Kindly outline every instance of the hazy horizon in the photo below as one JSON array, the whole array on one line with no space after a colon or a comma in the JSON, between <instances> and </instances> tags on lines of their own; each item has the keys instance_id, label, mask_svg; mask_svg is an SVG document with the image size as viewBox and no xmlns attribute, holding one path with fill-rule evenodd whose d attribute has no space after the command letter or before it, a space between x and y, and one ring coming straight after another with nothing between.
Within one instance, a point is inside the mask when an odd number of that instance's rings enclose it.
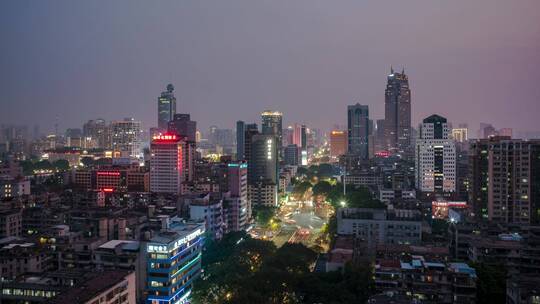
<instances>
[{"instance_id":1,"label":"hazy horizon","mask_svg":"<svg viewBox=\"0 0 540 304\"><path fill-rule=\"evenodd\" d=\"M86 120L98 118L112 120L132 117L142 121L145 129L157 125L156 99L168 83L174 83L179 113L189 113L203 132L211 125L233 129L237 120L260 123L260 113L267 108L284 112L284 126L297 121L327 131L333 124L346 124L346 106L357 102L369 105L372 120L384 118L384 91L391 64L398 72L404 67L409 77L412 94L412 114L414 128L424 118L434 113L447 117L452 124L468 123L471 135L475 136L480 122L492 123L496 128L512 128L516 131L540 131L540 87L537 75L540 65L540 0L511 1L494 0L431 2L417 0L396 2L368 1L193 1L166 1L154 2L132 1L53 2L3 1L0 5L0 92L0 124L40 124L42 133L52 131L57 116L60 129L81 127Z\"/></svg>"}]
</instances>

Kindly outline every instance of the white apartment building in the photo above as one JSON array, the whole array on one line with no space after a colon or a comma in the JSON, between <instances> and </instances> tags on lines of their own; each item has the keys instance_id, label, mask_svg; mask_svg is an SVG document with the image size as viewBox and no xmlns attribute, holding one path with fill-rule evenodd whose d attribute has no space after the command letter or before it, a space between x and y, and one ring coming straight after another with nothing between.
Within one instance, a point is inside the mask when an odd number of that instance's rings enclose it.
<instances>
[{"instance_id":1,"label":"white apartment building","mask_svg":"<svg viewBox=\"0 0 540 304\"><path fill-rule=\"evenodd\" d=\"M423 192L435 192L440 193L447 192L455 192L456 188L456 150L454 141L449 136L450 129L446 119L438 115L432 115L425 119L420 126L419 136L416 141L415 160L415 171L416 187Z\"/></svg>"}]
</instances>

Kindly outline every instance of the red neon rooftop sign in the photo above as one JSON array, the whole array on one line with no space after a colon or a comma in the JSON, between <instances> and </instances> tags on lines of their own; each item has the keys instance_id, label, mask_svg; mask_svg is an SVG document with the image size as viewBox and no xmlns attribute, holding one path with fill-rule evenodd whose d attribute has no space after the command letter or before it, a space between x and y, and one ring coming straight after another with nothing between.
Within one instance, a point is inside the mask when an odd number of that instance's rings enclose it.
<instances>
[{"instance_id":1,"label":"red neon rooftop sign","mask_svg":"<svg viewBox=\"0 0 540 304\"><path fill-rule=\"evenodd\" d=\"M120 176L120 172L112 171L99 171L98 170L97 175L104 176Z\"/></svg>"},{"instance_id":2,"label":"red neon rooftop sign","mask_svg":"<svg viewBox=\"0 0 540 304\"><path fill-rule=\"evenodd\" d=\"M152 139L156 141L175 141L178 139L177 135L173 134L161 134L157 135L154 135Z\"/></svg>"}]
</instances>

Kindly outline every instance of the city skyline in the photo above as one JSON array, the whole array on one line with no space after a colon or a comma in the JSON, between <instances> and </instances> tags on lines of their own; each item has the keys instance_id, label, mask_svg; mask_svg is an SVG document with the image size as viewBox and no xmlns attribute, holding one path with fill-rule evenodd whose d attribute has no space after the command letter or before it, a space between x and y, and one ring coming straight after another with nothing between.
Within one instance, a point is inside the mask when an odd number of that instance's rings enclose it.
<instances>
[{"instance_id":1,"label":"city skyline","mask_svg":"<svg viewBox=\"0 0 540 304\"><path fill-rule=\"evenodd\" d=\"M497 5L485 5L486 1L458 4L427 4L414 1L393 6L373 2L362 4L343 3L283 4L279 2L262 4L248 3L249 14L243 14L240 0L228 4L216 3L212 5L190 2L180 4L134 5L127 9L121 4L100 5L89 3L70 5L6 3L0 13L2 26L0 31L5 53L0 63L0 88L4 94L0 102L5 111L0 114L1 123L40 125L43 133L52 133L57 116L60 129L79 127L90 119L104 118L108 121L132 117L141 121L145 130L155 126L155 98L169 82L176 86L177 113L190 113L204 131L212 124L231 129L239 118L248 121L259 121L260 112L267 108L283 112L284 126L297 122L305 122L308 126L328 130L336 123L345 124L342 108L357 102L370 106L371 120L384 118L384 86L391 65L399 72L403 66L409 77L412 97L412 127L417 128L422 118L438 112L454 123L468 123L473 137L480 121L490 123L499 128L513 128L517 131L539 131L535 119L540 113L540 91L533 76L540 66L538 33L539 2L527 0L514 5L497 0ZM391 35L395 29L407 24L405 35ZM362 29L367 24L377 24L377 31ZM244 22L252 24L247 29Z\"/></svg>"}]
</instances>

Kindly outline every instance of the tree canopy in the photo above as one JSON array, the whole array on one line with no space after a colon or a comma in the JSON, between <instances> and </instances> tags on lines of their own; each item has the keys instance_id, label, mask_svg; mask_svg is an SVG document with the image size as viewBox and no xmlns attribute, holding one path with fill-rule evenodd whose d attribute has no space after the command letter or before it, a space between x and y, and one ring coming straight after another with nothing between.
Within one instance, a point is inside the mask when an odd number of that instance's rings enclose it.
<instances>
[{"instance_id":1,"label":"tree canopy","mask_svg":"<svg viewBox=\"0 0 540 304\"><path fill-rule=\"evenodd\" d=\"M249 303L271 304L276 303L364 303L372 292L373 288L371 269L368 265L357 266L347 265L343 272L321 273L314 273L310 271L311 267L316 260L317 254L312 250L300 244L286 244L277 250L272 242L252 239L244 233L233 233L225 236L222 241L209 243L203 253L203 268L205 269L203 277L195 283L193 294L195 303L236 303L240 304ZM340 290L339 295L334 291Z\"/></svg>"}]
</instances>

